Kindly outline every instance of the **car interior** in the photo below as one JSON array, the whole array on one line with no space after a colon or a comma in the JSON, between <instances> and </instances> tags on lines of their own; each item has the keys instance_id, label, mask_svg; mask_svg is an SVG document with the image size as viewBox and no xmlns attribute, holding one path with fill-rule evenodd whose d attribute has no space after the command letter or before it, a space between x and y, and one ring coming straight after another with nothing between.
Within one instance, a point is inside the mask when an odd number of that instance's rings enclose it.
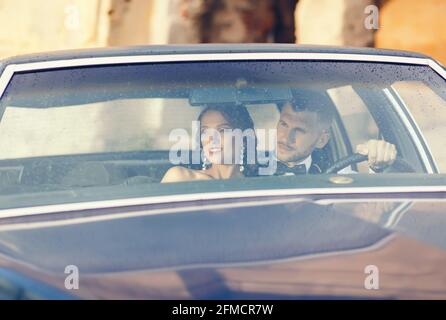
<instances>
[{"instance_id":1,"label":"car interior","mask_svg":"<svg viewBox=\"0 0 446 320\"><path fill-rule=\"evenodd\" d=\"M95 153L91 154L63 155L5 160L0 161L1 191L4 194L16 192L22 190L52 190L83 187L104 186L121 184L128 185L151 183L159 183L164 174L172 165L169 161L169 150L139 150L141 151ZM325 147L317 151L319 157L332 163L336 160L351 154L353 149L341 118L338 112L330 131L331 139ZM422 172L422 168L411 143L404 132L403 128L399 131L387 123L388 117L376 117L380 131L380 135L385 136L387 140L396 142L401 151L402 156L411 159L413 164L418 166L418 170ZM192 91L190 97L190 108L199 107L207 103L222 103L221 99L215 98L215 92L204 95L200 92ZM269 103L273 101L252 97L248 98L245 94L246 103ZM201 165L186 165L191 168L200 169ZM371 99L363 92L364 99L376 100L376 96ZM352 164L352 169L357 170L356 164ZM213 96L213 100L206 100L209 96ZM204 98L199 101L200 93ZM278 100L283 101L279 95Z\"/></svg>"}]
</instances>

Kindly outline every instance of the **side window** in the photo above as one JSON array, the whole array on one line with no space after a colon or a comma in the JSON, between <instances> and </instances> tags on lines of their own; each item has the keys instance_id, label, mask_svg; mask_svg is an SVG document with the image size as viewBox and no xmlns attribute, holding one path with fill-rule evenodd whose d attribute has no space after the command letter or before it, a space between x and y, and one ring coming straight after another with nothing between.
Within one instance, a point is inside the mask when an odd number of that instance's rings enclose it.
<instances>
[{"instance_id":1,"label":"side window","mask_svg":"<svg viewBox=\"0 0 446 320\"><path fill-rule=\"evenodd\" d=\"M393 84L392 87L398 94L408 109L419 128L425 140L436 163L440 173L446 173L446 102L445 97L442 98L439 93L435 92L423 82L415 81L401 81Z\"/></svg>"},{"instance_id":2,"label":"side window","mask_svg":"<svg viewBox=\"0 0 446 320\"><path fill-rule=\"evenodd\" d=\"M357 145L371 139L377 139L379 136L379 130L377 125L365 104L351 86L344 86L342 87L332 88L327 91L334 103L339 113L343 125L350 141L353 151L354 152ZM359 163L357 167L359 172L368 173L368 168L367 163Z\"/></svg>"},{"instance_id":3,"label":"side window","mask_svg":"<svg viewBox=\"0 0 446 320\"><path fill-rule=\"evenodd\" d=\"M145 99L131 99L115 100L81 105L59 106L48 108L35 108L19 106L6 106L0 126L0 159L80 154L106 152L115 152L149 150L169 150L171 143L169 139L169 134L173 128L184 128L190 135L192 121L196 120L201 108L191 108L186 99L168 99L149 98ZM182 117L171 117L180 109Z\"/></svg>"}]
</instances>

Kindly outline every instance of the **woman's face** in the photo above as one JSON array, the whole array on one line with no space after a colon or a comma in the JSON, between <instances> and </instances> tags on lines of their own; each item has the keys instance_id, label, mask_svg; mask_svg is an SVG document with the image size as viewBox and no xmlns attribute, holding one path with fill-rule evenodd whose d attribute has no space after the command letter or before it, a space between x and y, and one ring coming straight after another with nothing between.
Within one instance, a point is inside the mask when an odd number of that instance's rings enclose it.
<instances>
[{"instance_id":1,"label":"woman's face","mask_svg":"<svg viewBox=\"0 0 446 320\"><path fill-rule=\"evenodd\" d=\"M209 110L201 117L201 141L205 157L213 164L234 164L236 159L240 156L240 152L235 152L235 146L234 139L230 138L228 130L234 129L219 111L213 110ZM227 130L227 137L225 140L225 130ZM228 159L225 161L225 154Z\"/></svg>"}]
</instances>

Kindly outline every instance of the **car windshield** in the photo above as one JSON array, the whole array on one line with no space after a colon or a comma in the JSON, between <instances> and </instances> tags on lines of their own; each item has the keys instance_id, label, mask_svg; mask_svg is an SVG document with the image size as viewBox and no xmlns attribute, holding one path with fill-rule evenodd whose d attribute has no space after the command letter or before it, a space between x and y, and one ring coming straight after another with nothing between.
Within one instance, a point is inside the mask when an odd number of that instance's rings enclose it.
<instances>
[{"instance_id":1,"label":"car windshield","mask_svg":"<svg viewBox=\"0 0 446 320\"><path fill-rule=\"evenodd\" d=\"M446 169L446 81L428 66L384 63L317 61L211 61L195 62L146 63L62 68L15 73L1 98L0 145L0 209L74 202L243 190L330 188L345 186L342 181L356 187L396 184L413 184L414 177L432 175L442 179ZM371 141L388 141L404 166L388 166L382 171L370 166L368 161L349 162L333 171L329 169ZM330 180L336 172L348 180ZM434 179L424 179L426 184L439 182ZM218 166L224 169L217 172L208 171ZM381 157L392 151L389 146ZM319 174L300 175L299 170L308 173ZM403 179L385 180L389 176Z\"/></svg>"}]
</instances>

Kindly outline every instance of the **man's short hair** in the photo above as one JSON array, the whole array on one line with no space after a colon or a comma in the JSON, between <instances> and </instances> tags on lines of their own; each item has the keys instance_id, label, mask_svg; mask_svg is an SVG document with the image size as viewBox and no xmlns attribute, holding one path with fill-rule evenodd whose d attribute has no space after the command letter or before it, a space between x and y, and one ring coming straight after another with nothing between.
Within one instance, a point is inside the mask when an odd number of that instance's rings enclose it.
<instances>
[{"instance_id":1,"label":"man's short hair","mask_svg":"<svg viewBox=\"0 0 446 320\"><path fill-rule=\"evenodd\" d=\"M330 126L335 116L336 108L334 104L326 92L321 90L319 91L312 89L292 89L293 99L290 101L282 102L277 104L280 112L289 103L295 112L304 111L315 112L318 116L319 120L325 125Z\"/></svg>"}]
</instances>

